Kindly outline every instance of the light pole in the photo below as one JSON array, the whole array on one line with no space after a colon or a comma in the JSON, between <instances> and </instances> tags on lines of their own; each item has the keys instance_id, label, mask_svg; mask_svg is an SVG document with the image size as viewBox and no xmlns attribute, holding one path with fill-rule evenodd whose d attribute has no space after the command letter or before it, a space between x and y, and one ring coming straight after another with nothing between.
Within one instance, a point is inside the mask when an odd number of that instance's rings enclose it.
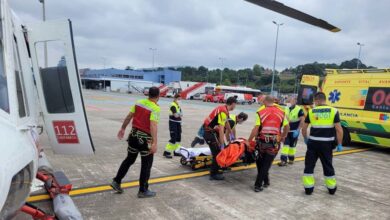
<instances>
[{"instance_id":1,"label":"light pole","mask_svg":"<svg viewBox=\"0 0 390 220\"><path fill-rule=\"evenodd\" d=\"M101 58L103 61L103 69L106 69L106 57L101 57Z\"/></svg>"},{"instance_id":2,"label":"light pole","mask_svg":"<svg viewBox=\"0 0 390 220\"><path fill-rule=\"evenodd\" d=\"M106 68L106 57L101 57L103 61L103 68L104 66L103 71L104 71L103 74L103 91L106 91L105 87L106 88L105 76L107 75L105 74Z\"/></svg>"},{"instance_id":3,"label":"light pole","mask_svg":"<svg viewBox=\"0 0 390 220\"><path fill-rule=\"evenodd\" d=\"M222 76L223 78L222 73L223 75L224 61L227 59L222 57L221 57L217 58L221 61L221 65L220 80L220 85L222 85Z\"/></svg>"},{"instance_id":4,"label":"light pole","mask_svg":"<svg viewBox=\"0 0 390 220\"><path fill-rule=\"evenodd\" d=\"M359 47L358 57L357 64L357 69L359 69L360 63L361 50L364 45L365 47L365 45L359 42L357 44Z\"/></svg>"},{"instance_id":5,"label":"light pole","mask_svg":"<svg viewBox=\"0 0 390 220\"><path fill-rule=\"evenodd\" d=\"M155 63L154 65L155 61L155 53L157 49L158 48L150 48L148 49L152 51L152 67L154 70L155 67Z\"/></svg>"},{"instance_id":6,"label":"light pole","mask_svg":"<svg viewBox=\"0 0 390 220\"><path fill-rule=\"evenodd\" d=\"M271 96L274 92L274 81L275 73L276 57L277 53L278 39L279 31L279 27L283 25L283 23L278 23L274 21L273 22L277 27L276 41L275 48L274 58L273 67L272 79L271 90Z\"/></svg>"},{"instance_id":7,"label":"light pole","mask_svg":"<svg viewBox=\"0 0 390 220\"><path fill-rule=\"evenodd\" d=\"M47 48L47 44L48 43L44 42L44 67L47 68L48 66ZM45 5L45 0L39 0L39 1L42 5L42 15L43 21L46 21Z\"/></svg>"}]
</instances>

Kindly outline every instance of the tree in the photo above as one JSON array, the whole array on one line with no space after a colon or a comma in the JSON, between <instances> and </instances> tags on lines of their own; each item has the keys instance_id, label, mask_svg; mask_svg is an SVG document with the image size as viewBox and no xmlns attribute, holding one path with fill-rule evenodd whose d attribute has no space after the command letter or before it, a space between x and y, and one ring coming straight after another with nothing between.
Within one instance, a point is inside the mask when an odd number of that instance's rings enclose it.
<instances>
[{"instance_id":1,"label":"tree","mask_svg":"<svg viewBox=\"0 0 390 220\"><path fill-rule=\"evenodd\" d=\"M364 69L368 67L365 64L361 63L361 61L355 58L354 59L347 61L342 62L340 66L341 69L356 69L357 67L358 62L360 62L359 67L359 68Z\"/></svg>"},{"instance_id":2,"label":"tree","mask_svg":"<svg viewBox=\"0 0 390 220\"><path fill-rule=\"evenodd\" d=\"M174 69L182 72L182 79L186 81L195 81L202 82L207 81L213 83L219 84L221 71L223 72L223 76L222 83L225 85L230 85L234 84L241 85L245 85L251 88L259 89L266 92L270 91L272 80L272 69L267 69L256 63L252 68L248 68L236 70L227 68L221 69L209 69L203 66L195 67L188 66L176 68ZM357 59L353 59L345 61L338 65L334 63L320 63L316 62L299 65L295 67L285 68L279 75L275 75L274 88L280 89L280 91L285 93L294 91L296 80L298 83L303 74L310 75L317 75L323 77L325 73L325 68L334 69L338 69L342 68L355 69L357 64ZM360 68L376 68L371 66L368 67L364 64L360 64Z\"/></svg>"},{"instance_id":3,"label":"tree","mask_svg":"<svg viewBox=\"0 0 390 220\"><path fill-rule=\"evenodd\" d=\"M261 76L262 73L261 66L257 64L256 63L253 67L253 74L256 76Z\"/></svg>"}]
</instances>

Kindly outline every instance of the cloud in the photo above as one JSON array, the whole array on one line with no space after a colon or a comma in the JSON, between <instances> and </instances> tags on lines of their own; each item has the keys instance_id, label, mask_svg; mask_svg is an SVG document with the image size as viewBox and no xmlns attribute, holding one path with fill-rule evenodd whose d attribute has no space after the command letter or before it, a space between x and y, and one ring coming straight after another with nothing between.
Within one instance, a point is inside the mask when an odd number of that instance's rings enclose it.
<instances>
[{"instance_id":1,"label":"cloud","mask_svg":"<svg viewBox=\"0 0 390 220\"><path fill-rule=\"evenodd\" d=\"M390 2L386 0L367 1L361 0L307 0L281 1L286 4L325 20L343 30L338 33L332 33L286 17L241 0L148 0L114 1L97 0L79 1L74 0L62 1L46 0L47 19L71 18L73 26L79 67L102 68L105 59L107 66L122 68L129 65L138 68L151 66L152 55L149 47L156 48L156 64L161 66L202 65L213 68L222 66L217 57L226 57L225 65L230 68L251 67L256 63L272 68L275 44L276 28L272 20L285 23L280 29L277 68L279 69L315 61L337 63L356 57L358 51L357 42L363 42L362 61L367 64L382 67L390 67L390 20L386 18ZM12 0L10 3L15 12L25 21L39 21L41 17L41 5L38 1Z\"/></svg>"}]
</instances>

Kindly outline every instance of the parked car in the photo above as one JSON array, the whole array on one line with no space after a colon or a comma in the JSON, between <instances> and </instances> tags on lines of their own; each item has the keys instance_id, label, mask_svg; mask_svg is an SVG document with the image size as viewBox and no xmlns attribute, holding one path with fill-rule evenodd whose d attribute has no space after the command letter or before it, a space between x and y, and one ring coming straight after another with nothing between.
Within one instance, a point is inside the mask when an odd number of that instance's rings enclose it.
<instances>
[{"instance_id":1,"label":"parked car","mask_svg":"<svg viewBox=\"0 0 390 220\"><path fill-rule=\"evenodd\" d=\"M173 98L176 94L181 94L179 93L183 90L179 88L169 88L169 89L165 97L169 98Z\"/></svg>"}]
</instances>

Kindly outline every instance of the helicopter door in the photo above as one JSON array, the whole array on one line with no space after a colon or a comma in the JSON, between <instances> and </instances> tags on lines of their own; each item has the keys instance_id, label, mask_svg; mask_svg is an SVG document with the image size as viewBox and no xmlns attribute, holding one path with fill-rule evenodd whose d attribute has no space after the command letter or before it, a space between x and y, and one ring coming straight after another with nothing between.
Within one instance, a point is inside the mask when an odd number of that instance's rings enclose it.
<instances>
[{"instance_id":1,"label":"helicopter door","mask_svg":"<svg viewBox=\"0 0 390 220\"><path fill-rule=\"evenodd\" d=\"M83 101L79 75L77 66L72 33L72 26L70 20L64 20L60 21L47 21L27 26L28 41L30 50L35 79L45 127L51 145L55 153L66 154L88 155L94 153L94 149L90 133Z\"/></svg>"}]
</instances>

